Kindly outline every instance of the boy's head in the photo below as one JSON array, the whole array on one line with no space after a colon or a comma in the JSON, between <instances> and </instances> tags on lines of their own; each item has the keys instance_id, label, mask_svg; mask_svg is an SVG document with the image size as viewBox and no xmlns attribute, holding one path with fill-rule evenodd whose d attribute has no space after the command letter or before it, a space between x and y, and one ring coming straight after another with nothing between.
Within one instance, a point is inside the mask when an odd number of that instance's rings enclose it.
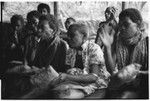
<instances>
[{"instance_id":1,"label":"boy's head","mask_svg":"<svg viewBox=\"0 0 150 101\"><path fill-rule=\"evenodd\" d=\"M37 9L42 15L46 15L50 13L50 9L49 5L42 3L38 5Z\"/></svg>"},{"instance_id":2,"label":"boy's head","mask_svg":"<svg viewBox=\"0 0 150 101\"><path fill-rule=\"evenodd\" d=\"M39 20L39 23L38 28L40 32L41 32L43 36L51 37L55 35L55 32L57 32L58 28L57 22L55 18L54 20L54 17L46 15L42 15Z\"/></svg>"},{"instance_id":3,"label":"boy's head","mask_svg":"<svg viewBox=\"0 0 150 101\"><path fill-rule=\"evenodd\" d=\"M37 26L39 22L39 19L41 15L38 11L35 10L30 12L27 14L27 23L30 29L34 31L37 31Z\"/></svg>"},{"instance_id":4,"label":"boy's head","mask_svg":"<svg viewBox=\"0 0 150 101\"><path fill-rule=\"evenodd\" d=\"M18 31L21 30L24 25L24 20L22 16L20 15L13 15L10 20L11 22L12 27L14 31Z\"/></svg>"},{"instance_id":5,"label":"boy's head","mask_svg":"<svg viewBox=\"0 0 150 101\"><path fill-rule=\"evenodd\" d=\"M116 9L116 8L112 6L113 7L107 7L105 11L105 16L106 20L109 20L114 18L115 17Z\"/></svg>"},{"instance_id":6,"label":"boy's head","mask_svg":"<svg viewBox=\"0 0 150 101\"><path fill-rule=\"evenodd\" d=\"M81 46L88 38L89 33L88 30L87 26L86 26L82 24L74 24L70 25L70 26L67 33L69 39L69 43L68 41L70 47L72 48L76 48L77 49L81 47Z\"/></svg>"},{"instance_id":7,"label":"boy's head","mask_svg":"<svg viewBox=\"0 0 150 101\"><path fill-rule=\"evenodd\" d=\"M73 18L71 17L70 17L66 19L65 24L66 29L68 30L69 26L77 21Z\"/></svg>"}]
</instances>

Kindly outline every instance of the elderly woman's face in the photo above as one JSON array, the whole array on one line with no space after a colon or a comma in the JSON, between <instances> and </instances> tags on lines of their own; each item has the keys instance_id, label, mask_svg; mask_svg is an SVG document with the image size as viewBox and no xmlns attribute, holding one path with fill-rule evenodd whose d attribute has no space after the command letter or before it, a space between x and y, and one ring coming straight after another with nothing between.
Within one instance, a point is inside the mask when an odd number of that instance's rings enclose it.
<instances>
[{"instance_id":1,"label":"elderly woman's face","mask_svg":"<svg viewBox=\"0 0 150 101\"><path fill-rule=\"evenodd\" d=\"M126 37L134 35L137 31L138 29L137 23L134 23L129 17L125 17L124 19L119 21L119 25L120 29L119 27L120 31L121 34L126 36Z\"/></svg>"},{"instance_id":2,"label":"elderly woman's face","mask_svg":"<svg viewBox=\"0 0 150 101\"><path fill-rule=\"evenodd\" d=\"M81 46L83 42L83 35L78 31L74 31L76 32L68 33L69 41L70 42L68 42L70 47L73 48L77 48L81 47Z\"/></svg>"}]
</instances>

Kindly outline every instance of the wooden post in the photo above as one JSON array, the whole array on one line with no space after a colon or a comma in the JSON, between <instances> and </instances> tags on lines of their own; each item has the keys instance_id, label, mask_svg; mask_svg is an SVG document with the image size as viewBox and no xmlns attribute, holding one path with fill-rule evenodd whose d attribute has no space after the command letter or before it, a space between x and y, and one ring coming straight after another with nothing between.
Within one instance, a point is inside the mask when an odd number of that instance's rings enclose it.
<instances>
[{"instance_id":1,"label":"wooden post","mask_svg":"<svg viewBox=\"0 0 150 101\"><path fill-rule=\"evenodd\" d=\"M1 13L0 18L0 22L2 22L2 2L0 2L0 15Z\"/></svg>"},{"instance_id":2,"label":"wooden post","mask_svg":"<svg viewBox=\"0 0 150 101\"><path fill-rule=\"evenodd\" d=\"M0 18L0 22L2 22L2 2L0 2L0 15L1 13Z\"/></svg>"},{"instance_id":3,"label":"wooden post","mask_svg":"<svg viewBox=\"0 0 150 101\"><path fill-rule=\"evenodd\" d=\"M0 4L1 12L0 10L1 16L0 14L1 18L0 16L0 21L3 22L3 14L4 6L4 2L0 2Z\"/></svg>"},{"instance_id":4,"label":"wooden post","mask_svg":"<svg viewBox=\"0 0 150 101\"><path fill-rule=\"evenodd\" d=\"M122 1L122 9L123 11L126 7L124 6L126 6L124 1L123 3Z\"/></svg>"},{"instance_id":5,"label":"wooden post","mask_svg":"<svg viewBox=\"0 0 150 101\"><path fill-rule=\"evenodd\" d=\"M57 20L58 18L58 2L54 2L54 15L56 18Z\"/></svg>"}]
</instances>

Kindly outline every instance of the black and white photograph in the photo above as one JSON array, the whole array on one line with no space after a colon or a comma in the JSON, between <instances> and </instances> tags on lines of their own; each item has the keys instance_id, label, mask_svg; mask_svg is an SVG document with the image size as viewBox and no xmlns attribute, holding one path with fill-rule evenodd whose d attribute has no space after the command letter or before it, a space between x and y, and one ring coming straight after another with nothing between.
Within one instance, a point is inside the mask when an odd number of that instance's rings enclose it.
<instances>
[{"instance_id":1,"label":"black and white photograph","mask_svg":"<svg viewBox=\"0 0 150 101\"><path fill-rule=\"evenodd\" d=\"M50 0L44 1L0 1L0 46L0 68L1 90L1 100L120 100L129 99L138 100L149 100L149 37L148 35L149 31L149 1L102 1L98 0L82 1L77 0L69 1L61 0L63 1L54 1Z\"/></svg>"}]
</instances>

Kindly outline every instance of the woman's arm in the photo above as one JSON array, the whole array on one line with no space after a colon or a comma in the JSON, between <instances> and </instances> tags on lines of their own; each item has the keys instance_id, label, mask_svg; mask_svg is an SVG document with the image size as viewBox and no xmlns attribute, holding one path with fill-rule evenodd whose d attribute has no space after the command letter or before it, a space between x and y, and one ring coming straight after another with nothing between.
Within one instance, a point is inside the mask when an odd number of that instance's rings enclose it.
<instances>
[{"instance_id":1,"label":"woman's arm","mask_svg":"<svg viewBox=\"0 0 150 101\"><path fill-rule=\"evenodd\" d=\"M26 65L28 64L27 59L28 47L29 43L29 39L26 39L25 44L24 51L23 64Z\"/></svg>"},{"instance_id":2,"label":"woman's arm","mask_svg":"<svg viewBox=\"0 0 150 101\"><path fill-rule=\"evenodd\" d=\"M106 66L108 71L109 71L112 75L115 70L116 65L115 61L116 63L115 59L116 60L115 52L112 52L112 47L113 49L112 45L114 41L114 36L115 32L113 29L109 35L108 31L109 27L108 25L105 25L103 29L102 27L102 35L101 33L100 37L105 47L104 55L105 59ZM113 51L115 51L114 49Z\"/></svg>"},{"instance_id":3,"label":"woman's arm","mask_svg":"<svg viewBox=\"0 0 150 101\"><path fill-rule=\"evenodd\" d=\"M104 53L105 62L107 69L111 75L112 74L116 71L116 67L115 69L116 65L115 61L116 59L116 55L114 54L112 54L112 48L110 47L105 47L104 50L105 50Z\"/></svg>"},{"instance_id":4,"label":"woman's arm","mask_svg":"<svg viewBox=\"0 0 150 101\"><path fill-rule=\"evenodd\" d=\"M94 74L98 75L98 70L99 66L97 65L91 65L92 73L91 74L81 75L76 75L64 74L66 73L61 74L61 79L66 80L77 82L82 83L93 83L97 80L97 76L93 75Z\"/></svg>"}]
</instances>

